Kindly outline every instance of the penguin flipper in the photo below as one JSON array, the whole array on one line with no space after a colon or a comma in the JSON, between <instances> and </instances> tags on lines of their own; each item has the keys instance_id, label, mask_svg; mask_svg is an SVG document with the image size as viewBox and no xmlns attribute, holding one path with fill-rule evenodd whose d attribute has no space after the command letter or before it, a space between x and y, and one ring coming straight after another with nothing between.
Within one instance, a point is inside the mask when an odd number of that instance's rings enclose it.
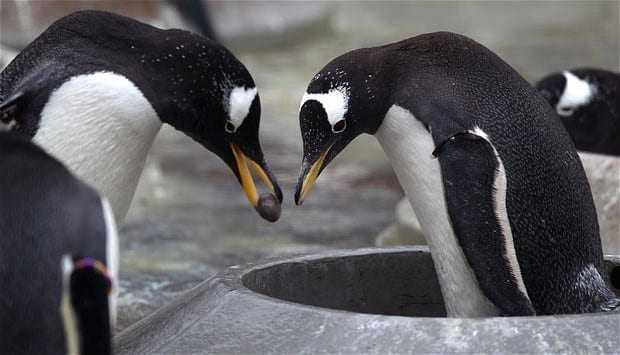
<instances>
[{"instance_id":1,"label":"penguin flipper","mask_svg":"<svg viewBox=\"0 0 620 355\"><path fill-rule=\"evenodd\" d=\"M478 129L455 133L447 139L438 143L434 155L438 156L443 178L448 213L458 241L468 262L472 269L485 296L505 315L515 316L534 315L535 311L530 301L522 279L516 256L509 223L505 208L506 181L502 162L485 133Z\"/></svg>"}]
</instances>

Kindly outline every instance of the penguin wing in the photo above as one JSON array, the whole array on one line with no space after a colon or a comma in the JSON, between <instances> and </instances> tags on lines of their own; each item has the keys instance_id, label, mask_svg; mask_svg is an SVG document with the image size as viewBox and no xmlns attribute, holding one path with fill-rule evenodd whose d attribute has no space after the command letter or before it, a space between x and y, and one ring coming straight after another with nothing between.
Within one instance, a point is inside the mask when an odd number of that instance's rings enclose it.
<instances>
[{"instance_id":1,"label":"penguin wing","mask_svg":"<svg viewBox=\"0 0 620 355\"><path fill-rule=\"evenodd\" d=\"M506 178L500 157L484 132L478 129L459 132L440 142L434 154L438 157L442 174L448 212L455 234L467 260L474 272L482 291L501 311L504 315L531 315L536 314L524 286L516 256L509 223L505 208Z\"/></svg>"}]
</instances>

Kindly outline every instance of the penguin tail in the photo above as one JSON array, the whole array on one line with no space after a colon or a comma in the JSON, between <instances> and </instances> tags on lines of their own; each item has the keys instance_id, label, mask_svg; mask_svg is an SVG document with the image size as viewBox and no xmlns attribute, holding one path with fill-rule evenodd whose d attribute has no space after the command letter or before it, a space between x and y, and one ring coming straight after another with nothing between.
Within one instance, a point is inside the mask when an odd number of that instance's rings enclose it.
<instances>
[{"instance_id":1,"label":"penguin tail","mask_svg":"<svg viewBox=\"0 0 620 355\"><path fill-rule=\"evenodd\" d=\"M600 311L603 312L620 312L620 299L618 298L613 298L605 302L600 305Z\"/></svg>"}]
</instances>

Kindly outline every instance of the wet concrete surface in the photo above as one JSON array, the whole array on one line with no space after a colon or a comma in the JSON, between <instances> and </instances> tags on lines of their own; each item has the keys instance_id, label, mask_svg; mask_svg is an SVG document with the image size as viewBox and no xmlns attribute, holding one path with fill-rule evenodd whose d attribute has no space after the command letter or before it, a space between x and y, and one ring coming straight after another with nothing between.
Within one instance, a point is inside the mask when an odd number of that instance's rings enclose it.
<instances>
[{"instance_id":1,"label":"wet concrete surface","mask_svg":"<svg viewBox=\"0 0 620 355\"><path fill-rule=\"evenodd\" d=\"M225 267L258 260L265 257L322 251L329 249L373 246L376 235L394 221L394 207L402 196L401 189L379 146L372 137L361 137L336 159L320 178L316 188L301 208L294 206L292 199L301 157L301 144L297 114L299 102L311 77L332 58L354 48L378 45L433 31L446 30L468 35L496 52L531 82L553 71L583 65L620 70L620 11L618 2L522 2L436 2L414 1L408 2L352 2L326 3L316 14L314 25L306 17L302 31L293 24L295 34L288 37L283 30L275 42L272 33L255 33L227 42L253 75L258 86L263 108L261 135L266 156L285 193L281 220L274 224L262 220L247 202L235 178L223 162L190 139L164 126L153 147L127 219L120 232L121 246L121 272L118 332ZM277 18L286 18L288 13L305 10L291 2L262 2L262 6L278 14ZM254 12L237 10L232 11L241 23ZM215 20L216 28L231 33L239 28L225 29L226 21ZM212 16L217 16L217 10L225 3L215 3Z\"/></svg>"}]
</instances>

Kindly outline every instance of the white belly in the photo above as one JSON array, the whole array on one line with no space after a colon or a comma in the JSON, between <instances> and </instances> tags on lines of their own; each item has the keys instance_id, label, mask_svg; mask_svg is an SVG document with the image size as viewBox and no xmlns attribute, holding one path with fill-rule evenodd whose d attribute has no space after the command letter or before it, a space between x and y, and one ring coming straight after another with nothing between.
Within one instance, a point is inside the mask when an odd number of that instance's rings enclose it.
<instances>
[{"instance_id":1,"label":"white belly","mask_svg":"<svg viewBox=\"0 0 620 355\"><path fill-rule=\"evenodd\" d=\"M152 106L135 85L123 76L109 72L100 72L92 74L83 75L72 78L52 93L41 114L41 120L34 141L65 164L77 176L95 188L110 201L118 224L122 223L130 205L148 153L153 141L161 126L161 122Z\"/></svg>"},{"instance_id":2,"label":"white belly","mask_svg":"<svg viewBox=\"0 0 620 355\"><path fill-rule=\"evenodd\" d=\"M493 316L499 313L497 309L480 290L477 280L459 245L449 219L445 198L439 162L431 156L435 146L429 131L408 111L394 104L389 110L376 136L388 157L421 225L430 248L449 317L474 317Z\"/></svg>"}]
</instances>

